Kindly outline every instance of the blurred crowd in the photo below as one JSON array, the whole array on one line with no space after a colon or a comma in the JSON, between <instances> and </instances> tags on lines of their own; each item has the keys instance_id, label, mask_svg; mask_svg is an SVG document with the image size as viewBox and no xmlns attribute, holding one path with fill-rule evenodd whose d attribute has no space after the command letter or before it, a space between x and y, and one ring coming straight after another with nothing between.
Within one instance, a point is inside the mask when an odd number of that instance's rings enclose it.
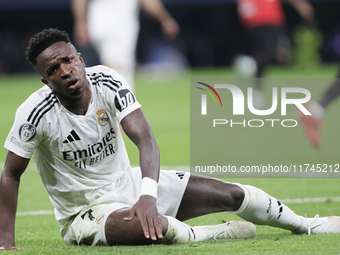
<instances>
[{"instance_id":1,"label":"blurred crowd","mask_svg":"<svg viewBox=\"0 0 340 255\"><path fill-rule=\"evenodd\" d=\"M164 36L166 27L156 15L151 15L144 11L138 12L139 28L139 34L135 54L138 66L143 67L172 69L171 68L204 67L230 66L237 56L244 54L251 55L248 40L245 36L245 28L242 24L242 20L239 16L240 11L237 7L236 1L199 1L199 5L190 1L186 4L168 0L164 1L166 10L177 24L177 30L168 36ZM24 9L19 6L8 9L4 8L0 9L0 73L25 73L34 71L25 59L25 51L29 37L46 27L57 27L64 30L74 36L73 40L78 44L89 66L103 62L95 48L84 45L76 36L75 15L72 11L70 0L68 6L55 4L49 8L47 4L39 8L35 6L30 8L27 2ZM285 27L289 41L281 44L290 45L291 49L298 47L296 33L307 33L306 29L313 23L314 31L309 38L305 35L304 40L311 43L315 40L314 47L319 58L323 62L336 62L340 60L340 17L338 13L340 6L340 1L308 1L314 10L312 21L307 7L295 8L284 2L293 2L290 0L282 0L282 8L285 18ZM4 6L0 0L0 8ZM289 60L294 62L294 57ZM247 0L240 1L247 3ZM122 27L124 31L124 23Z\"/></svg>"}]
</instances>

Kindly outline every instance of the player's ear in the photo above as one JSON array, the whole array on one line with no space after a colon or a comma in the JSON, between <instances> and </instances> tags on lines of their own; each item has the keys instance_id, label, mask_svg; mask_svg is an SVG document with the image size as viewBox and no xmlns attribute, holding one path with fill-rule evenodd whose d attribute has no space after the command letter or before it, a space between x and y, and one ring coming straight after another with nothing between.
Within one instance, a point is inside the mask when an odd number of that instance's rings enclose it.
<instances>
[{"instance_id":1,"label":"player's ear","mask_svg":"<svg viewBox=\"0 0 340 255\"><path fill-rule=\"evenodd\" d=\"M85 68L86 66L84 60L81 54L82 53L78 53L79 59L80 59L84 66Z\"/></svg>"},{"instance_id":2,"label":"player's ear","mask_svg":"<svg viewBox=\"0 0 340 255\"><path fill-rule=\"evenodd\" d=\"M49 87L50 87L50 86L47 80L43 77L40 78L42 79L40 79L42 83L43 83Z\"/></svg>"}]
</instances>

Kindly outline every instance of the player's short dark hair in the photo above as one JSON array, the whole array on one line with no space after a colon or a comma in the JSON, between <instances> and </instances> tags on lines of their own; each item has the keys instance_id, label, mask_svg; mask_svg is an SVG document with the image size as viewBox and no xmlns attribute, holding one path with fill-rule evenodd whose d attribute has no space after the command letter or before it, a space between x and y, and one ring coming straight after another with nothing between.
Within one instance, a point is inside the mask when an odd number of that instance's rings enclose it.
<instances>
[{"instance_id":1,"label":"player's short dark hair","mask_svg":"<svg viewBox=\"0 0 340 255\"><path fill-rule=\"evenodd\" d=\"M39 54L52 45L57 42L63 41L67 43L70 43L71 41L68 34L64 31L62 31L56 28L48 28L50 29L45 29L42 31L36 34L30 39L26 52L26 59L34 65L32 66L36 66L37 62L36 59Z\"/></svg>"}]
</instances>

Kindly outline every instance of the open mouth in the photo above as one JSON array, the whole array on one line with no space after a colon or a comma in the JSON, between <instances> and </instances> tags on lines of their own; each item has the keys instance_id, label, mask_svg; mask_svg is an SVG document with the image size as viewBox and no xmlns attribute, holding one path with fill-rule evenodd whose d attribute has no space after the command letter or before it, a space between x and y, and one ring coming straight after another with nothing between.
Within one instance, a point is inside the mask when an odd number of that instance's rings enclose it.
<instances>
[{"instance_id":1,"label":"open mouth","mask_svg":"<svg viewBox=\"0 0 340 255\"><path fill-rule=\"evenodd\" d=\"M79 81L77 80L72 80L74 81L70 81L67 85L68 85L68 88L74 89L78 87L79 83Z\"/></svg>"}]
</instances>

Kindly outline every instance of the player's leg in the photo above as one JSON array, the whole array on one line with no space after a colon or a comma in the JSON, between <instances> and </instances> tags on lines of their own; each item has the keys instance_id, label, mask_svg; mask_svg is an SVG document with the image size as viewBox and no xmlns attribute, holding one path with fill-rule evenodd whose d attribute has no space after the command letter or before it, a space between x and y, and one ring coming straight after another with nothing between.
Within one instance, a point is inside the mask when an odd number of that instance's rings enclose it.
<instances>
[{"instance_id":1,"label":"player's leg","mask_svg":"<svg viewBox=\"0 0 340 255\"><path fill-rule=\"evenodd\" d=\"M164 216L159 214L159 219L162 225L162 230L164 238L159 240L156 242L149 239L145 238L139 218L135 217L132 221L125 221L124 219L129 213L129 209L125 209L113 212L112 212L106 220L105 229L106 240L109 245L139 245L155 243L170 244L194 242L212 239L248 238L254 236L256 232L256 229L254 225L248 222L244 222L234 221L218 225L198 226L192 227L170 216Z\"/></svg>"},{"instance_id":2,"label":"player's leg","mask_svg":"<svg viewBox=\"0 0 340 255\"><path fill-rule=\"evenodd\" d=\"M247 39L252 57L253 57L256 63L256 73L255 77L258 78L262 78L265 69L269 63L270 60L266 50L263 46L264 42L265 33L262 30L264 29L261 27L257 28L247 30ZM258 81L255 85L256 89L260 90L261 86L261 85Z\"/></svg>"},{"instance_id":3,"label":"player's leg","mask_svg":"<svg viewBox=\"0 0 340 255\"><path fill-rule=\"evenodd\" d=\"M226 211L237 211L240 207L244 199L244 191L238 186L234 184L222 181L218 179L197 175L191 174L179 208L176 217L177 218L182 221L207 214Z\"/></svg>"},{"instance_id":4,"label":"player's leg","mask_svg":"<svg viewBox=\"0 0 340 255\"><path fill-rule=\"evenodd\" d=\"M145 238L141 224L140 220L136 216L133 220L129 221L123 219L129 215L129 209L124 209L116 211L112 212L108 217L106 221L105 227L105 231L106 239L109 245L135 245L150 244L154 242L150 239ZM162 225L162 230L163 236L166 235L168 227L168 221L166 217L159 214L159 220Z\"/></svg>"},{"instance_id":5,"label":"player's leg","mask_svg":"<svg viewBox=\"0 0 340 255\"><path fill-rule=\"evenodd\" d=\"M335 99L340 96L340 70L337 77L338 78L334 80L330 86L322 96L318 102L324 108L325 108Z\"/></svg>"},{"instance_id":6,"label":"player's leg","mask_svg":"<svg viewBox=\"0 0 340 255\"><path fill-rule=\"evenodd\" d=\"M254 59L256 63L256 70L254 87L253 94L253 106L257 109L263 109L266 103L266 99L264 94L262 90L263 79L265 71L272 61L275 54L276 49L275 44L275 38L272 38L271 27L267 26L263 26L255 28L248 30L248 41L250 45L251 54Z\"/></svg>"},{"instance_id":7,"label":"player's leg","mask_svg":"<svg viewBox=\"0 0 340 255\"><path fill-rule=\"evenodd\" d=\"M158 242L165 243L184 243L214 239L241 238L248 238L255 235L256 229L254 225L246 221L239 222L235 221L217 225L201 226L192 227L175 218L182 198L188 183L190 177L190 173L173 171L161 171L159 181L157 197L157 206L161 223L162 223L163 234L164 238ZM136 217L131 221L125 221L124 218L128 215L129 209L126 207L121 207L122 209L111 210L106 221L105 230L106 241L111 245L120 244L147 244L152 242L151 239L145 239L139 219ZM138 194L133 195L130 191L135 190L140 191L140 168L132 168L129 173L133 186L128 185L125 189L127 197L133 197ZM215 212L212 210L202 212L204 213ZM131 201L132 205L136 201Z\"/></svg>"},{"instance_id":8,"label":"player's leg","mask_svg":"<svg viewBox=\"0 0 340 255\"><path fill-rule=\"evenodd\" d=\"M279 27L271 26L263 26L255 28L248 30L248 40L252 54L255 60L257 65L257 69L256 78L262 78L264 74L266 68L271 64L276 61L277 52L278 46L278 39L281 34ZM260 86L255 88L260 89Z\"/></svg>"},{"instance_id":9,"label":"player's leg","mask_svg":"<svg viewBox=\"0 0 340 255\"><path fill-rule=\"evenodd\" d=\"M312 218L308 218L295 214L290 208L283 204L275 198L272 197L263 191L255 187L247 185L243 185L241 186L245 193L244 201L238 211L233 212L244 219L259 225L266 225L290 230L294 233L299 234L306 233L310 234L331 233L340 233L340 217L334 216L319 218L319 214Z\"/></svg>"},{"instance_id":10,"label":"player's leg","mask_svg":"<svg viewBox=\"0 0 340 255\"><path fill-rule=\"evenodd\" d=\"M150 244L155 241L145 238L140 221L137 217L130 221L125 221L124 219L129 213L129 204L119 203L106 204L102 204L85 207L81 212L67 223L64 226L61 231L62 238L69 244L82 245L82 244L94 246L95 245L137 245ZM168 221L165 216L159 215L159 220L162 226L163 237L166 234L168 226Z\"/></svg>"},{"instance_id":11,"label":"player's leg","mask_svg":"<svg viewBox=\"0 0 340 255\"><path fill-rule=\"evenodd\" d=\"M312 115L306 115L299 110L298 111L298 115L301 120L305 133L307 137L313 145L315 148L319 148L321 145L320 133L321 127L325 112L325 109L316 101L312 101L305 106Z\"/></svg>"},{"instance_id":12,"label":"player's leg","mask_svg":"<svg viewBox=\"0 0 340 255\"><path fill-rule=\"evenodd\" d=\"M337 76L337 79L334 80L330 86L321 97L320 100L311 102L305 107L310 111L312 115L305 115L299 111L298 114L301 119L305 132L308 138L314 146L314 147L319 148L321 145L320 132L323 119L325 114L325 110L328 105L334 100L340 96L340 70Z\"/></svg>"},{"instance_id":13,"label":"player's leg","mask_svg":"<svg viewBox=\"0 0 340 255\"><path fill-rule=\"evenodd\" d=\"M181 220L186 220L195 217L211 213L224 211L233 212L246 220L261 225L268 225L282 228L294 231L298 229L305 221L303 217L297 215L277 200L263 191L252 186L228 183L217 179L195 175L191 175L178 212L177 217Z\"/></svg>"},{"instance_id":14,"label":"player's leg","mask_svg":"<svg viewBox=\"0 0 340 255\"><path fill-rule=\"evenodd\" d=\"M312 228L320 223L322 226L313 229L312 233L319 233L340 232L340 218L334 217L329 219L324 218L318 222L311 219L307 219L294 213L291 209L263 191L255 187L247 185L233 184L219 180L195 175L191 175L178 212L177 217L182 220L188 219L209 213L215 212L228 211L236 214L242 218L250 222L261 225L266 225L283 228L298 233L307 233L309 228Z\"/></svg>"}]
</instances>

